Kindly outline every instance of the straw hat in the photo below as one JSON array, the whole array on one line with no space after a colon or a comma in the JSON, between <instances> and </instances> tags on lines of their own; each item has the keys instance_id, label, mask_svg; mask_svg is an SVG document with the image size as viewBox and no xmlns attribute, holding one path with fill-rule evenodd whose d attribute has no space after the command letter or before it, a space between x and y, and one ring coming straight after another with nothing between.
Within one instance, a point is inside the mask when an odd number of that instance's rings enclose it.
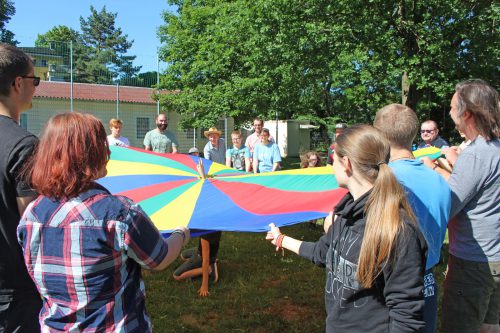
<instances>
[{"instance_id":1,"label":"straw hat","mask_svg":"<svg viewBox=\"0 0 500 333\"><path fill-rule=\"evenodd\" d=\"M212 127L210 128L209 129L209 130L204 132L204 135L207 139L210 134L218 134L220 137L222 134L222 132L218 130L217 129L216 127Z\"/></svg>"}]
</instances>

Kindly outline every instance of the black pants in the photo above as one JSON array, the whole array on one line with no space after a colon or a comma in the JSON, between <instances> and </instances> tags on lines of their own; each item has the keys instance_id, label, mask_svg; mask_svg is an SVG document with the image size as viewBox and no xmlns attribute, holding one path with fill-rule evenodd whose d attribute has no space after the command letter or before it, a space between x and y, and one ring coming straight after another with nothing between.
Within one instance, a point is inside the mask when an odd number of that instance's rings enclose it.
<instances>
[{"instance_id":1,"label":"black pants","mask_svg":"<svg viewBox=\"0 0 500 333\"><path fill-rule=\"evenodd\" d=\"M42 301L39 295L22 295L11 297L6 297L3 294L0 300L0 333L33 333L40 332L39 315L42 305Z\"/></svg>"}]
</instances>

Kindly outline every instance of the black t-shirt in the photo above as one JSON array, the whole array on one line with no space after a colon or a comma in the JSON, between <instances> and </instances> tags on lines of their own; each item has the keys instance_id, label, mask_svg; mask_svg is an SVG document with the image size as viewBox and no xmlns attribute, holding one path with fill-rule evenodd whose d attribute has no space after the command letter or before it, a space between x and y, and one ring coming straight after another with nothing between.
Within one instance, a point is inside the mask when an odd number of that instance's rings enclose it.
<instances>
[{"instance_id":1,"label":"black t-shirt","mask_svg":"<svg viewBox=\"0 0 500 333\"><path fill-rule=\"evenodd\" d=\"M17 240L16 230L20 219L16 198L37 195L26 184L19 179L18 175L24 163L32 154L38 139L32 134L23 129L12 119L6 116L0 115L0 297L14 294L37 292L34 284L28 274L23 258L21 248Z\"/></svg>"},{"instance_id":2,"label":"black t-shirt","mask_svg":"<svg viewBox=\"0 0 500 333\"><path fill-rule=\"evenodd\" d=\"M222 232L218 231L219 232L214 232L206 234L200 236L199 249L198 247L200 255L202 254L201 239L203 239L209 242L210 248L210 263L212 263L216 260L219 248L220 240Z\"/></svg>"}]
</instances>

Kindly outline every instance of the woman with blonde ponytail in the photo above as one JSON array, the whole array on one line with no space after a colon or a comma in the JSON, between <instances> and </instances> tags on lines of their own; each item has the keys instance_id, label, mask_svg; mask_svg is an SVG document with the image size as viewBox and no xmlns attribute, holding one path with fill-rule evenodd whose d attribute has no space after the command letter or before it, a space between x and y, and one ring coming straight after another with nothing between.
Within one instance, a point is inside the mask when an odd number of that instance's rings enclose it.
<instances>
[{"instance_id":1,"label":"woman with blonde ponytail","mask_svg":"<svg viewBox=\"0 0 500 333\"><path fill-rule=\"evenodd\" d=\"M350 191L338 204L325 222L325 234L316 242L303 242L284 235L272 224L266 238L278 249L285 248L294 252L318 265L326 268L325 300L327 313L326 332L416 332L425 325L422 319L423 299L423 277L425 266L426 241L416 225L414 215L406 199L404 191L387 164L390 156L390 145L379 131L369 125L359 125L348 128L337 140L333 167L338 184Z\"/></svg>"}]
</instances>

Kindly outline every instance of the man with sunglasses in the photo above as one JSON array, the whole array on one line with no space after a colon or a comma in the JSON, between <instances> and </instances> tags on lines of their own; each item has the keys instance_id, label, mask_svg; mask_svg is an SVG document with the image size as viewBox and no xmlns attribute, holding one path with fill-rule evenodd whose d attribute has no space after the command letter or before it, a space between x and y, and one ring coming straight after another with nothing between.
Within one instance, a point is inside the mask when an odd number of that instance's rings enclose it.
<instances>
[{"instance_id":1,"label":"man with sunglasses","mask_svg":"<svg viewBox=\"0 0 500 333\"><path fill-rule=\"evenodd\" d=\"M425 120L421 125L421 135L422 141L418 147L418 149L432 146L438 148L444 148L449 147L449 143L438 135L439 134L439 130L436 122L432 120Z\"/></svg>"},{"instance_id":2,"label":"man with sunglasses","mask_svg":"<svg viewBox=\"0 0 500 333\"><path fill-rule=\"evenodd\" d=\"M20 178L20 173L26 160L30 157L37 140L36 136L19 127L19 119L22 112L31 108L36 86L40 84L40 78L34 76L34 68L32 60L24 52L13 46L5 44L0 44L0 171L0 332L39 332L38 314L41 308L41 299L33 282L29 276L23 258L23 254L17 240L16 229L21 216L29 202L34 199L36 194Z\"/></svg>"}]
</instances>

